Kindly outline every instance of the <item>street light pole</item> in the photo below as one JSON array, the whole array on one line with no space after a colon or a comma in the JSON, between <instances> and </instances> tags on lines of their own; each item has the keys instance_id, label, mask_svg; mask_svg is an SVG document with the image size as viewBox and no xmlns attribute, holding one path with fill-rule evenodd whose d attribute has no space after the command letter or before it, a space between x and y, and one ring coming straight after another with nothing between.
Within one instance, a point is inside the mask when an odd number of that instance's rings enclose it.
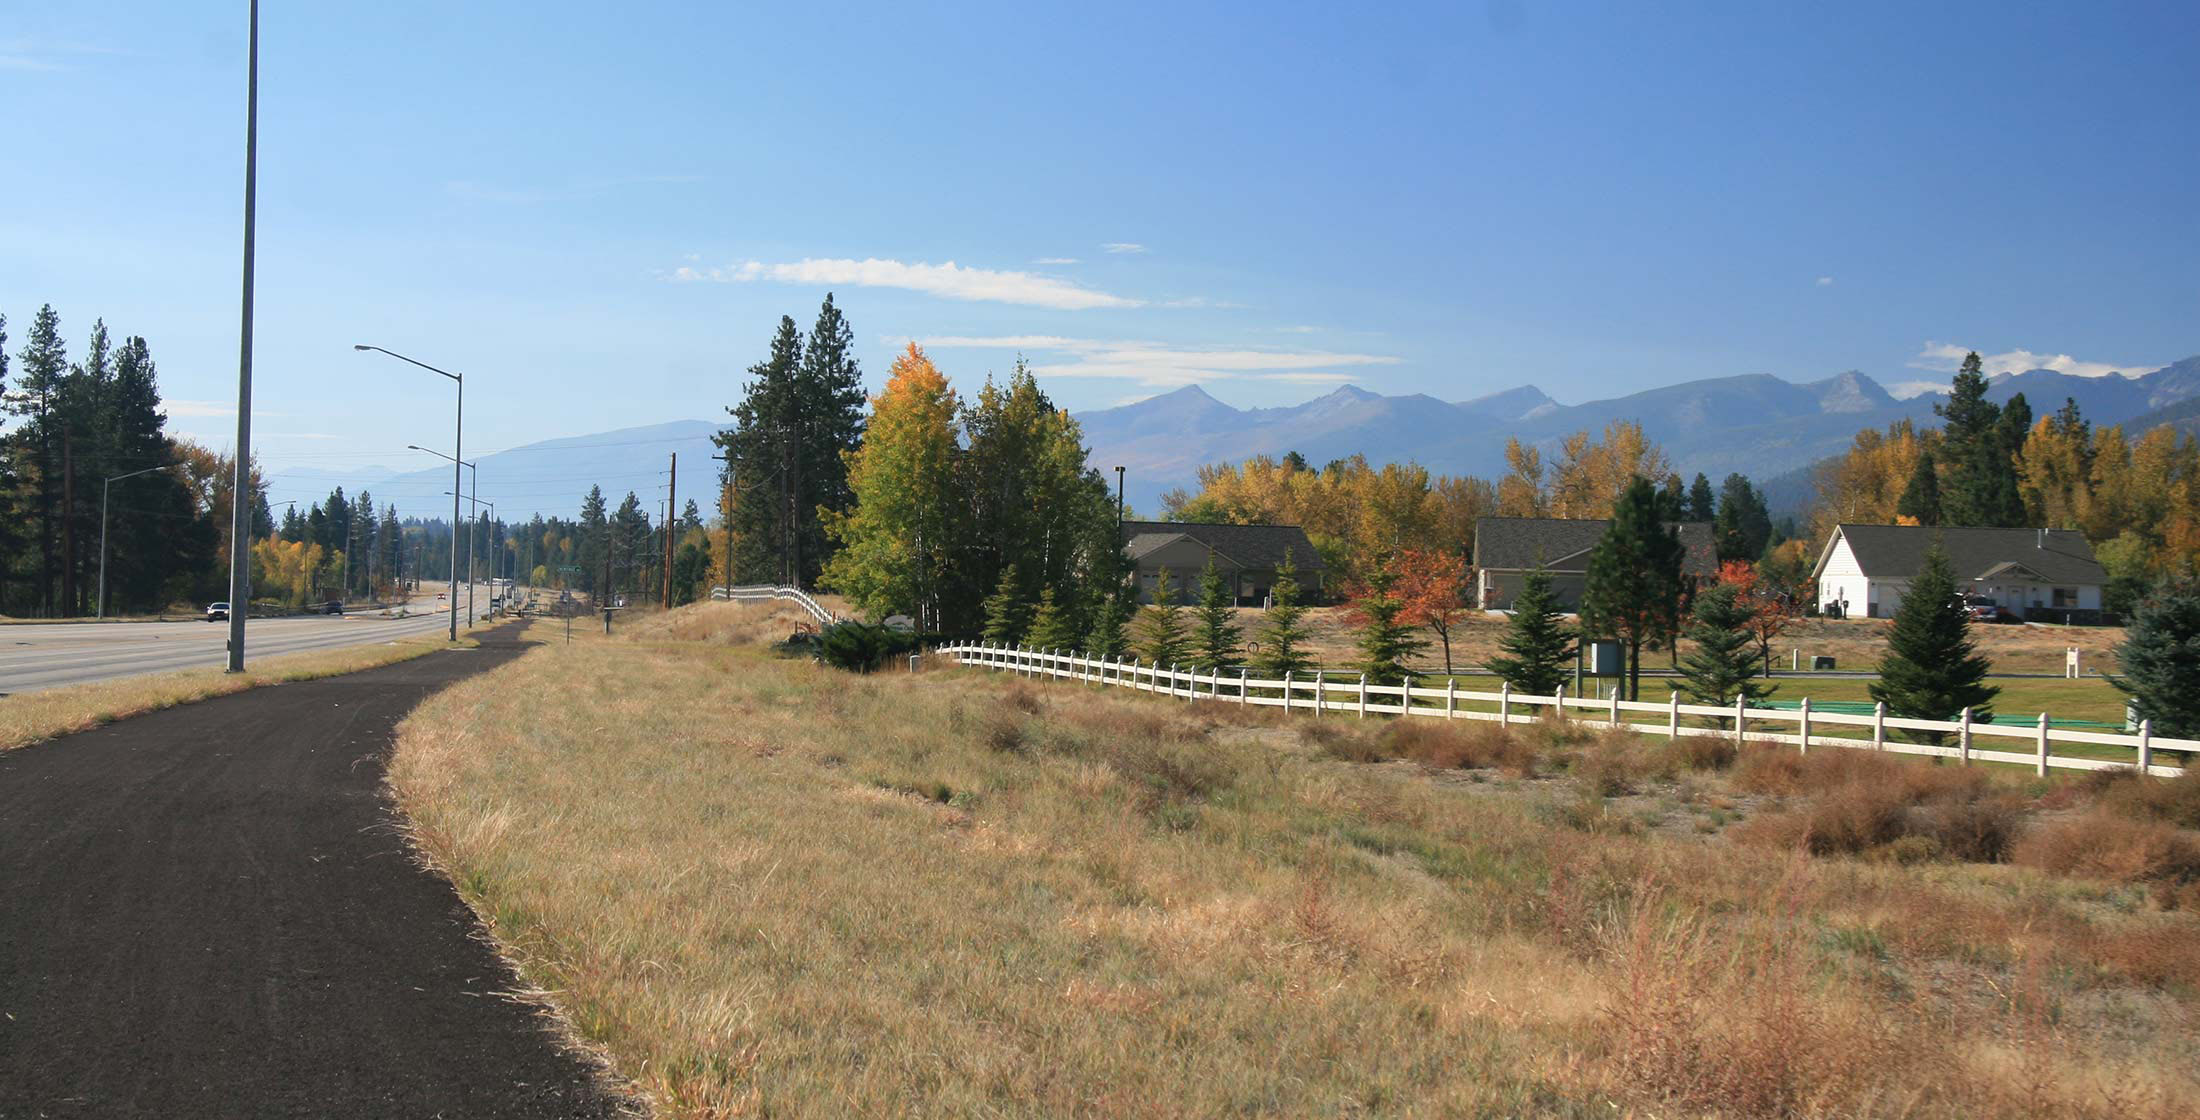
<instances>
[{"instance_id":1,"label":"street light pole","mask_svg":"<svg viewBox=\"0 0 2200 1120\"><path fill-rule=\"evenodd\" d=\"M250 602L250 536L254 493L251 484L251 369L252 361L256 191L257 76L258 33L257 0L251 0L249 18L247 129L237 432L232 496L229 633L227 672L237 673L244 670L245 624Z\"/></svg>"},{"instance_id":2,"label":"street light pole","mask_svg":"<svg viewBox=\"0 0 2200 1120\"><path fill-rule=\"evenodd\" d=\"M454 464L454 494L459 489L460 477L458 471L462 453L464 375L447 371L377 346L354 344L354 350L378 352L441 375L455 382L457 389L457 402L454 435L454 452L448 457ZM449 641L456 642L457 636L455 585L458 561L457 531L459 516L458 500L454 495L453 512L452 570L451 601L452 613L450 622Z\"/></svg>"},{"instance_id":3,"label":"street light pole","mask_svg":"<svg viewBox=\"0 0 2200 1120\"><path fill-rule=\"evenodd\" d=\"M454 491L448 492L454 499L454 514L452 524L452 556L449 581L447 588L450 612L450 640L455 642L457 637L457 583L459 576L458 545L460 522L458 503L461 497L457 488L458 468L471 467L470 463L419 445L408 445L408 449L424 452L454 462Z\"/></svg>"},{"instance_id":4,"label":"street light pole","mask_svg":"<svg viewBox=\"0 0 2200 1120\"><path fill-rule=\"evenodd\" d=\"M164 464L121 475L103 479L101 511L100 556L98 596L94 619L103 620L108 552L108 499L111 483L164 469L171 464Z\"/></svg>"}]
</instances>

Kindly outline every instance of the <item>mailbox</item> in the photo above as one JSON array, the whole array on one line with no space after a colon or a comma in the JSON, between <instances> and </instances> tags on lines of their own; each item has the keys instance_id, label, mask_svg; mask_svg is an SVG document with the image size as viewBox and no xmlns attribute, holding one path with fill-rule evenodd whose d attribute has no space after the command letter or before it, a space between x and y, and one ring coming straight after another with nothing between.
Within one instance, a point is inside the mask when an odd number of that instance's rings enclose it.
<instances>
[{"instance_id":1,"label":"mailbox","mask_svg":"<svg viewBox=\"0 0 2200 1120\"><path fill-rule=\"evenodd\" d=\"M1828 655L1814 655L1812 662L1813 671L1832 671L1836 669L1836 658Z\"/></svg>"},{"instance_id":2,"label":"mailbox","mask_svg":"<svg viewBox=\"0 0 2200 1120\"><path fill-rule=\"evenodd\" d=\"M1599 677L1619 677L1625 675L1625 665L1620 641L1612 639L1594 639L1583 644L1586 657L1585 671L1587 675Z\"/></svg>"}]
</instances>

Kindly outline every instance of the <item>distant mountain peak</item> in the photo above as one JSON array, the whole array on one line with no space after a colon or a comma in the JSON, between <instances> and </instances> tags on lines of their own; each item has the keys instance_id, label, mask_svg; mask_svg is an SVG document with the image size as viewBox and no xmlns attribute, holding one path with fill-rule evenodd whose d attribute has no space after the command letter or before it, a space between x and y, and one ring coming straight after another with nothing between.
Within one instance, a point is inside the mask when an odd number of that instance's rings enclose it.
<instances>
[{"instance_id":1,"label":"distant mountain peak","mask_svg":"<svg viewBox=\"0 0 2200 1120\"><path fill-rule=\"evenodd\" d=\"M1525 419L1559 407L1556 401L1535 385L1522 385L1514 388L1455 403L1458 409L1475 417L1502 420L1516 420Z\"/></svg>"},{"instance_id":2,"label":"distant mountain peak","mask_svg":"<svg viewBox=\"0 0 2200 1120\"><path fill-rule=\"evenodd\" d=\"M1860 371L1850 370L1823 381L1804 386L1818 392L1821 412L1834 414L1868 412L1893 406L1896 400L1877 381Z\"/></svg>"}]
</instances>

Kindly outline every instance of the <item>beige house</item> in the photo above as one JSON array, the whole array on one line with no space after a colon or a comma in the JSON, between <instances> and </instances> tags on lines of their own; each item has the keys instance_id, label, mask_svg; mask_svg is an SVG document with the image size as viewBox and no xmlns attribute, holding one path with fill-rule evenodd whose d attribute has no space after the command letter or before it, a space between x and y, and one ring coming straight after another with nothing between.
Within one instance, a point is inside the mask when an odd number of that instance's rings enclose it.
<instances>
[{"instance_id":1,"label":"beige house","mask_svg":"<svg viewBox=\"0 0 2200 1120\"><path fill-rule=\"evenodd\" d=\"M1528 572L1541 568L1549 575L1559 610L1577 612L1583 596L1588 557L1611 524L1607 519L1578 519L1487 517L1477 519L1473 561L1475 569L1477 607L1487 610L1510 610ZM1703 582L1716 575L1718 562L1711 522L1682 522L1673 526L1685 550L1682 572Z\"/></svg>"},{"instance_id":2,"label":"beige house","mask_svg":"<svg viewBox=\"0 0 2200 1120\"><path fill-rule=\"evenodd\" d=\"M1296 571L1296 580L1308 598L1322 586L1322 561L1302 528L1293 526L1127 521L1122 526L1125 553L1135 564L1140 603L1151 602L1163 568L1176 586L1177 602L1188 604L1196 599L1200 579L1210 557L1230 584L1237 605L1257 607L1267 605L1277 570L1288 553Z\"/></svg>"}]
</instances>

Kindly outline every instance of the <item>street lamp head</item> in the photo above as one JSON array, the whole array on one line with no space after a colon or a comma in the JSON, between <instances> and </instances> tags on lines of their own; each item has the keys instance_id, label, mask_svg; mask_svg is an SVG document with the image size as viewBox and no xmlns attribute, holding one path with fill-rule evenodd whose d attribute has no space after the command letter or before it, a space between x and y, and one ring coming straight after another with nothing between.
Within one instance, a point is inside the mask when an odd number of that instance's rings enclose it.
<instances>
[{"instance_id":1,"label":"street lamp head","mask_svg":"<svg viewBox=\"0 0 2200 1120\"><path fill-rule=\"evenodd\" d=\"M352 348L356 351L368 351L374 348L364 344L354 344Z\"/></svg>"}]
</instances>

